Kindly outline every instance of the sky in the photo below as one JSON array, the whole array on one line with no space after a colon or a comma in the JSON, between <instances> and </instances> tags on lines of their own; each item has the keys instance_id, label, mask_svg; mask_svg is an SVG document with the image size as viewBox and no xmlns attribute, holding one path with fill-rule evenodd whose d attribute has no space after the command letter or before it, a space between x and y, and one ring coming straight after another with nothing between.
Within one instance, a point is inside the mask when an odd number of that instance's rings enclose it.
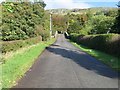
<instances>
[{"instance_id":1,"label":"sky","mask_svg":"<svg viewBox=\"0 0 120 90\"><path fill-rule=\"evenodd\" d=\"M46 9L56 9L60 8L71 9L78 8L83 9L93 7L117 7L116 3L117 5L120 0L43 0L46 4L45 10ZM5 0L0 0L0 2L4 1ZM33 1L35 0L30 0Z\"/></svg>"},{"instance_id":2,"label":"sky","mask_svg":"<svg viewBox=\"0 0 120 90\"><path fill-rule=\"evenodd\" d=\"M51 9L64 8L68 9L79 8L81 9L93 7L118 7L116 5L116 3L117 5L120 0L42 0L48 5L44 8L47 9Z\"/></svg>"}]
</instances>

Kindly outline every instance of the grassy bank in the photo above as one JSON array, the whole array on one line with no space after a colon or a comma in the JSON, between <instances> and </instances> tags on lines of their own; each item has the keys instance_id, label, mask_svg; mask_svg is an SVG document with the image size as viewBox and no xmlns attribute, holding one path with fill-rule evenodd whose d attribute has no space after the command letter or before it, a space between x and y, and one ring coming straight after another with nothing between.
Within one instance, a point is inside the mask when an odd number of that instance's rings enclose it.
<instances>
[{"instance_id":1,"label":"grassy bank","mask_svg":"<svg viewBox=\"0 0 120 90\"><path fill-rule=\"evenodd\" d=\"M70 39L78 43L93 49L101 51L109 54L113 56L118 57L120 58L120 52L119 54L120 46L119 48L120 44L120 34L108 33L110 34L102 34L88 35L84 35L73 33L72 33L68 36L70 36Z\"/></svg>"},{"instance_id":2,"label":"grassy bank","mask_svg":"<svg viewBox=\"0 0 120 90\"><path fill-rule=\"evenodd\" d=\"M70 41L71 43L81 49L94 57L105 64L109 65L111 67L116 70L120 72L120 67L119 69L120 63L120 58L115 57L105 53L97 50L91 49L82 45L76 43L72 41Z\"/></svg>"},{"instance_id":3,"label":"grassy bank","mask_svg":"<svg viewBox=\"0 0 120 90\"><path fill-rule=\"evenodd\" d=\"M1 64L2 68L2 88L9 88L16 84L17 79L18 81L23 75L24 77L24 73L29 69L40 54L45 48L46 47L56 41L55 40L55 39L48 41L37 44L32 47L25 50L24 52L15 54L9 59L6 60L5 64Z\"/></svg>"}]
</instances>

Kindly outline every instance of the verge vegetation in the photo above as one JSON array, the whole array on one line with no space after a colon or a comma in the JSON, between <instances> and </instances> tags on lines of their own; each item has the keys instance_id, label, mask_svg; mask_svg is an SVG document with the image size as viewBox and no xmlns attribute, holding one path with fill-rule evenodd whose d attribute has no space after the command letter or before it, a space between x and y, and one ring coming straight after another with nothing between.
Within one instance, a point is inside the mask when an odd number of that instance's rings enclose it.
<instances>
[{"instance_id":1,"label":"verge vegetation","mask_svg":"<svg viewBox=\"0 0 120 90\"><path fill-rule=\"evenodd\" d=\"M12 57L4 58L0 63L0 67L2 67L2 79L3 79L2 83L2 87L5 88L9 88L14 85L16 84L16 80L20 79L24 74L30 67L34 62L35 60L39 55L45 48L45 47L54 42L54 39L53 41L49 41L50 37L50 33L49 31L50 25L49 14L43 8L47 5L43 2L38 2L34 3L28 2L7 2L1 4L2 8L2 13L1 11L3 17L2 20L0 27L1 31L1 35L0 37L2 46L1 51L2 49L2 54L6 54L11 52L15 53ZM120 47L120 15L120 11L116 8L100 8L98 11L98 8L93 8L95 9L89 8L91 9L86 9L82 10L78 9L75 9L69 12L74 12L78 11L80 13L76 14L68 13L64 15L58 14L53 14L52 17L52 31L53 29L52 35L54 35L57 29L60 33L68 32L66 33L68 33L71 40L78 43L79 44L74 44L84 50L91 54L103 62L120 71L119 67L120 65L120 60L118 60L120 57L119 53ZM20 53L16 53L16 55L15 52L23 48L27 48ZM89 48L87 48L81 45L84 45L88 47ZM56 11L59 12L59 10ZM28 48L25 47L30 47ZM96 50L101 50L99 51Z\"/></svg>"},{"instance_id":2,"label":"verge vegetation","mask_svg":"<svg viewBox=\"0 0 120 90\"><path fill-rule=\"evenodd\" d=\"M21 53L17 53L12 56L11 58L7 58L3 64L1 65L0 66L1 68L2 66L2 88L9 88L13 86L14 85L16 85L18 80L22 77L23 77L26 71L29 70L29 69L33 64L40 54L45 48L46 47L55 42L55 39L52 39L52 40L44 42L39 43L35 45L32 47L28 48L26 47L27 49Z\"/></svg>"},{"instance_id":3,"label":"verge vegetation","mask_svg":"<svg viewBox=\"0 0 120 90\"><path fill-rule=\"evenodd\" d=\"M75 15L77 14L68 14L64 16L68 18L68 20L69 24L67 30L68 35L69 33L69 38L78 44L74 44L80 47L81 49L86 51L90 54L91 54L97 58L101 61L109 65L119 71L120 71L120 52L119 54L120 46L120 26L120 9L114 8L101 8L99 9L95 8L91 8L89 9L85 9L84 12L78 11L82 13ZM87 50L91 49L93 51L91 52L90 52L86 50L89 49ZM88 48L86 48L84 48L80 45L83 45Z\"/></svg>"},{"instance_id":4,"label":"verge vegetation","mask_svg":"<svg viewBox=\"0 0 120 90\"><path fill-rule=\"evenodd\" d=\"M82 45L73 41L70 41L71 43L79 48L84 51L91 55L103 63L111 67L117 71L120 72L120 66L119 68L120 64L120 58L116 57L106 53L102 52L98 50L92 49Z\"/></svg>"},{"instance_id":5,"label":"verge vegetation","mask_svg":"<svg viewBox=\"0 0 120 90\"><path fill-rule=\"evenodd\" d=\"M55 39L50 40L50 33L49 29L50 27L49 23L50 23L49 17L49 13L47 13L44 9L44 7L47 5L43 2L42 1L33 3L28 0L27 0L28 2L19 1L17 2L4 2L0 4L2 8L2 17L2 21L0 27L1 31L0 35L1 33L0 39L3 41L0 41L2 54L1 55L0 65L0 69L2 69L1 75L2 79L2 82L0 82L0 85L2 85L2 88L9 88L16 84L17 82L32 65L36 59L37 59L40 54L45 48L46 47L51 44L54 43ZM54 32L53 35L55 34Z\"/></svg>"},{"instance_id":6,"label":"verge vegetation","mask_svg":"<svg viewBox=\"0 0 120 90\"><path fill-rule=\"evenodd\" d=\"M120 57L119 53L120 47L119 48L120 44L120 35L118 34L103 34L89 35L81 35L73 33L72 34L71 32L70 37L73 41L75 41L80 44L84 45L91 48L92 49L96 49L107 53L113 55L117 57Z\"/></svg>"}]
</instances>

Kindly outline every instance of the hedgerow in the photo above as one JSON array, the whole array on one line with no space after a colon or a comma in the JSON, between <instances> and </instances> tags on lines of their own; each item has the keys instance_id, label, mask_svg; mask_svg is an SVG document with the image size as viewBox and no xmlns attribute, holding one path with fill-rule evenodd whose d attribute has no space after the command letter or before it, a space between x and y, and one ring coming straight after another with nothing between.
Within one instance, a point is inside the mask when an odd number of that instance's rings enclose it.
<instances>
[{"instance_id":1,"label":"hedgerow","mask_svg":"<svg viewBox=\"0 0 120 90\"><path fill-rule=\"evenodd\" d=\"M40 30L36 29L37 24L38 25L44 26L43 27L43 33L45 30L45 33L48 32L49 28L48 25L49 27L49 21L48 17L49 18L47 14L44 9L45 4L43 2L39 3L22 2L21 3L15 2L5 2L7 3L2 3L2 27L1 32L2 36L1 37L0 36L1 40L5 41L20 40L24 40L30 38L37 37L35 36L39 36L42 34L37 32Z\"/></svg>"},{"instance_id":2,"label":"hedgerow","mask_svg":"<svg viewBox=\"0 0 120 90\"><path fill-rule=\"evenodd\" d=\"M21 48L26 46L31 45L38 43L42 41L42 37L41 36L37 36L39 37L36 37L24 40L8 41L0 42L2 46L1 50L3 54L4 53L12 51L15 51Z\"/></svg>"},{"instance_id":3,"label":"hedgerow","mask_svg":"<svg viewBox=\"0 0 120 90\"><path fill-rule=\"evenodd\" d=\"M81 35L73 33L71 33L70 36L71 39L76 42L80 44L82 44L93 49L101 50L102 51L118 57L120 57L119 51L120 49L119 45L120 47L120 35L118 34L103 34L89 35Z\"/></svg>"}]
</instances>

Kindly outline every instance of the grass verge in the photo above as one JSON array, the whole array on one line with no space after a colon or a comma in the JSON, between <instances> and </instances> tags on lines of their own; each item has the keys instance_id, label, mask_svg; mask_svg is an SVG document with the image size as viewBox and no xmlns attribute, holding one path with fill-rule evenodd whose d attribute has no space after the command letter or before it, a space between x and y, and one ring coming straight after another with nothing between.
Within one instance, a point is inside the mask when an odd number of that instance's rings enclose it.
<instances>
[{"instance_id":1,"label":"grass verge","mask_svg":"<svg viewBox=\"0 0 120 90\"><path fill-rule=\"evenodd\" d=\"M36 46L30 48L26 50L22 53L16 54L11 58L7 60L6 60L5 64L1 64L0 67L2 67L2 88L9 88L16 84L16 81L20 79L22 76L23 78L24 73L31 67L34 62L42 52L45 48L46 47L55 42L55 39L41 43Z\"/></svg>"},{"instance_id":2,"label":"grass verge","mask_svg":"<svg viewBox=\"0 0 120 90\"><path fill-rule=\"evenodd\" d=\"M70 41L72 44L76 46L82 50L86 52L100 61L105 64L108 65L117 71L120 72L120 67L119 69L120 65L120 58L115 57L100 51L88 48L88 47L78 44L72 41Z\"/></svg>"}]
</instances>

